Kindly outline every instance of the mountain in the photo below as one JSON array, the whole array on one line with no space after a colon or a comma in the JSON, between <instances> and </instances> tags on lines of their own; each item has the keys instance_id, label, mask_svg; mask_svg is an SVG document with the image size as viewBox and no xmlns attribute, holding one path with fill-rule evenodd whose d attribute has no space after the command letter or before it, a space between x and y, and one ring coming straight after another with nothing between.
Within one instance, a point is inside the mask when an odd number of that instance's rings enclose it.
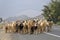
<instances>
[{"instance_id":1,"label":"mountain","mask_svg":"<svg viewBox=\"0 0 60 40\"><path fill-rule=\"evenodd\" d=\"M33 18L44 19L44 16L43 15L39 15Z\"/></svg>"},{"instance_id":2,"label":"mountain","mask_svg":"<svg viewBox=\"0 0 60 40\"><path fill-rule=\"evenodd\" d=\"M42 15L39 15L37 16L29 19L44 19L44 16Z\"/></svg>"},{"instance_id":3,"label":"mountain","mask_svg":"<svg viewBox=\"0 0 60 40\"><path fill-rule=\"evenodd\" d=\"M34 19L38 19L36 18L40 19L44 19L43 15L39 15L35 17L33 17L31 18L25 15L21 15L21 16L14 17L10 17L4 20L5 21L11 22L12 21L21 20L24 21L22 20Z\"/></svg>"},{"instance_id":4,"label":"mountain","mask_svg":"<svg viewBox=\"0 0 60 40\"><path fill-rule=\"evenodd\" d=\"M21 16L16 17L17 19L24 20L31 18L25 15L23 15Z\"/></svg>"},{"instance_id":5,"label":"mountain","mask_svg":"<svg viewBox=\"0 0 60 40\"><path fill-rule=\"evenodd\" d=\"M44 19L44 16L42 15L38 15L38 16L30 18L30 20L37 19Z\"/></svg>"},{"instance_id":6,"label":"mountain","mask_svg":"<svg viewBox=\"0 0 60 40\"><path fill-rule=\"evenodd\" d=\"M21 15L21 16L14 17L10 17L4 20L5 21L12 22L10 21L22 20L26 20L30 18L31 17L29 17L25 15Z\"/></svg>"}]
</instances>

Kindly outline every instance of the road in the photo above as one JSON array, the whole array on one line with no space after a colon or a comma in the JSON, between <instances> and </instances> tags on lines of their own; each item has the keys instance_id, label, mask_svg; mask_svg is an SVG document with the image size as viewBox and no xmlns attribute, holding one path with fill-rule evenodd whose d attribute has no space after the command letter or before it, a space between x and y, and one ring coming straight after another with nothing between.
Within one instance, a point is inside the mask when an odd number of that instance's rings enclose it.
<instances>
[{"instance_id":1,"label":"road","mask_svg":"<svg viewBox=\"0 0 60 40\"><path fill-rule=\"evenodd\" d=\"M46 32L36 35L34 34L30 35L28 34L24 35L17 33L4 33L4 30L3 33L1 29L0 32L0 40L60 40L60 26L55 25L54 27L53 25L53 28L51 32L47 33Z\"/></svg>"}]
</instances>

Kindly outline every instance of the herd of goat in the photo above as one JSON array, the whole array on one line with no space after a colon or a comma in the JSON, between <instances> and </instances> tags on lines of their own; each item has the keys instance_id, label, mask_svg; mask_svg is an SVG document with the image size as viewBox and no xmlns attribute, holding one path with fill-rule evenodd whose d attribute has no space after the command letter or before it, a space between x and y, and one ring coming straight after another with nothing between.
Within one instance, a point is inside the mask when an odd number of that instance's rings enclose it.
<instances>
[{"instance_id":1,"label":"herd of goat","mask_svg":"<svg viewBox=\"0 0 60 40\"><path fill-rule=\"evenodd\" d=\"M42 20L26 20L21 22L20 20L14 21L10 23L6 23L4 29L6 33L9 32L18 33L27 34L27 33L31 34L36 33L36 34L46 32L50 32L52 28L53 22L52 21L48 21L44 19Z\"/></svg>"}]
</instances>

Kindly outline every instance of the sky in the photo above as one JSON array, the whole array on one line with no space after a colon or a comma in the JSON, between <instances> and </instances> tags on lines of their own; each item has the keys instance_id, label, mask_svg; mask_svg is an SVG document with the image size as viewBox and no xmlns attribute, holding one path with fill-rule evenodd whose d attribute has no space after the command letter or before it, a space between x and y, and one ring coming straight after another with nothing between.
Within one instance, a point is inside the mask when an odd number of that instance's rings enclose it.
<instances>
[{"instance_id":1,"label":"sky","mask_svg":"<svg viewBox=\"0 0 60 40\"><path fill-rule=\"evenodd\" d=\"M51 0L0 0L0 17L5 18L17 16L24 15L26 15L30 17L34 17L41 14L43 12L41 11L44 7L43 6L48 4Z\"/></svg>"}]
</instances>

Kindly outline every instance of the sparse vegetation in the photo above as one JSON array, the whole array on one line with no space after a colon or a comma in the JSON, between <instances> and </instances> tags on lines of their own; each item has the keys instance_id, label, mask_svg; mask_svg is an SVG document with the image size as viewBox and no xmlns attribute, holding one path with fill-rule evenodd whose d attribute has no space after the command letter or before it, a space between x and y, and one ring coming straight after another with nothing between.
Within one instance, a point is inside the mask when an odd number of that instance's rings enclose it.
<instances>
[{"instance_id":1,"label":"sparse vegetation","mask_svg":"<svg viewBox=\"0 0 60 40\"><path fill-rule=\"evenodd\" d=\"M0 24L2 22L2 18L0 18Z\"/></svg>"}]
</instances>

